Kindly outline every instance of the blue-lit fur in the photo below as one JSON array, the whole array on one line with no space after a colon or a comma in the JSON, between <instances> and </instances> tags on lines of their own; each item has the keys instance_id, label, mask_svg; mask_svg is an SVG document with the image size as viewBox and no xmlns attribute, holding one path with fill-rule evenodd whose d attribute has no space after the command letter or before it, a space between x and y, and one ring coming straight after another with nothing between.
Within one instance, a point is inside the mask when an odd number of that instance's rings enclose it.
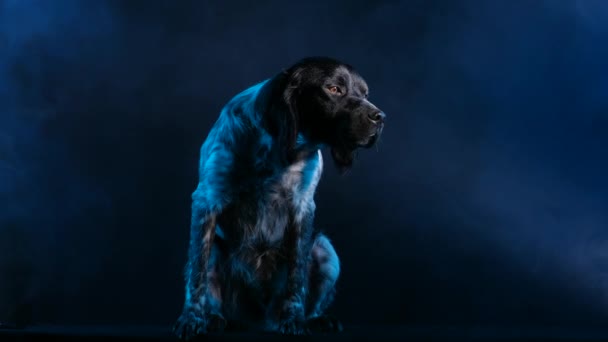
<instances>
[{"instance_id":1,"label":"blue-lit fur","mask_svg":"<svg viewBox=\"0 0 608 342\"><path fill-rule=\"evenodd\" d=\"M186 298L183 312L175 326L178 337L187 338L210 331L219 331L232 322L248 328L276 331L287 334L306 334L310 329L341 331L340 323L323 313L332 300L340 270L340 262L330 240L313 227L315 207L314 196L323 168L321 148L327 145L339 170L344 171L352 165L356 147L371 147L381 134L385 115L367 99L367 84L350 66L328 58L318 57L305 59L270 79L253 86L232 98L225 106L201 148L198 185L192 196L192 215L189 254L186 270Z\"/></svg>"},{"instance_id":2,"label":"blue-lit fur","mask_svg":"<svg viewBox=\"0 0 608 342\"><path fill-rule=\"evenodd\" d=\"M199 183L193 194L190 248L186 273L186 301L184 311L197 334L210 329L208 321L225 319L239 322L246 326L268 330L283 329L295 334L302 329L305 319L321 315L331 301L340 269L338 258L329 240L312 227L315 205L313 196L322 171L323 163L319 145L307 143L301 135L297 139L294 159L285 164L282 148L260 123L264 120L256 102L261 89L269 81L264 81L237 95L225 106L203 145L200 152Z\"/></svg>"}]
</instances>

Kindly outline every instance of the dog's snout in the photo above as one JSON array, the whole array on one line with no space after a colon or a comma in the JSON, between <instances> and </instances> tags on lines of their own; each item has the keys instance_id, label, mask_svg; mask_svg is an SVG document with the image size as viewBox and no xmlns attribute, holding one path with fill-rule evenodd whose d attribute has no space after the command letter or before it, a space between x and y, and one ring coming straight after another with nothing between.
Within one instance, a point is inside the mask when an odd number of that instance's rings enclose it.
<instances>
[{"instance_id":1,"label":"dog's snout","mask_svg":"<svg viewBox=\"0 0 608 342\"><path fill-rule=\"evenodd\" d=\"M380 123L384 122L386 115L381 111L374 111L376 112L371 112L368 116L370 120L374 121L376 123Z\"/></svg>"}]
</instances>

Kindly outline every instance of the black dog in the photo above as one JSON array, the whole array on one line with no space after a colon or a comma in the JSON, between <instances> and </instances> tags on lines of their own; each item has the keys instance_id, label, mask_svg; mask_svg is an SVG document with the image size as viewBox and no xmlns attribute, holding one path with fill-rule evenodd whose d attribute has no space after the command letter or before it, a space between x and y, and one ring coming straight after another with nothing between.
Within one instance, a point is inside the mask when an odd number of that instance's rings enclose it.
<instances>
[{"instance_id":1,"label":"black dog","mask_svg":"<svg viewBox=\"0 0 608 342\"><path fill-rule=\"evenodd\" d=\"M224 108L201 148L198 185L193 195L189 256L186 271L186 296L183 311L174 328L176 335L185 339L208 332L224 330L228 322L238 322L242 327L292 334L306 334L312 329L341 330L340 322L323 314L333 298L335 284L340 271L339 259L329 240L312 225L315 208L313 196L322 172L323 163L320 148L330 146L333 159L342 172L352 165L356 148L373 146L382 132L385 115L368 100L368 87L360 75L350 66L330 58L316 57L302 60L287 70L236 95Z\"/></svg>"}]
</instances>

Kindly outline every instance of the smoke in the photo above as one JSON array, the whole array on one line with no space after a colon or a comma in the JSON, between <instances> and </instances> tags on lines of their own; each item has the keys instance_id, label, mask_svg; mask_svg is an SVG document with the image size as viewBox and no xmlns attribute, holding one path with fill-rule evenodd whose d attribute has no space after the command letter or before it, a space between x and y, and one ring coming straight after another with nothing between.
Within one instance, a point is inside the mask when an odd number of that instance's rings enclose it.
<instances>
[{"instance_id":1,"label":"smoke","mask_svg":"<svg viewBox=\"0 0 608 342\"><path fill-rule=\"evenodd\" d=\"M608 144L607 64L608 50L603 43L608 27L599 20L608 8L603 2L460 2L449 5L438 1L412 20L398 19L419 9L406 2L388 4L371 13L364 24L392 34L388 40L375 40L379 57L362 56L358 66L371 70L372 100L388 113L387 125L379 153L363 154L351 182L327 186L319 196L336 197L353 207L348 218L327 218L321 211L336 199L319 204L321 217L332 226L348 227L350 237L342 239L337 228L337 242L347 260L357 259L363 264L365 254L378 266L372 276L376 280L358 291L369 292L396 282L405 289L398 294L388 291L364 303L375 312L382 312L383 320L398 322L404 317L411 322L498 324L599 324L607 314L607 217L608 189L604 175L608 166L602 152ZM367 248L353 248L352 236L358 236ZM385 307L385 303L394 302L397 295L399 305ZM396 36L406 36L408 41L400 42ZM378 59L386 63L373 65Z\"/></svg>"},{"instance_id":2,"label":"smoke","mask_svg":"<svg viewBox=\"0 0 608 342\"><path fill-rule=\"evenodd\" d=\"M602 61L608 57L608 49L596 42L608 32L589 16L589 12L607 14L608 6L600 2L559 3L547 1L537 4L539 13L522 11L518 5L513 8L476 8L486 15L477 17L476 25L486 29L467 32L465 43L458 46L483 45L495 54L484 61L471 61L471 52L460 60L468 75L484 84L484 95L491 99L492 109L486 128L486 135L479 149L480 158L483 162L471 193L471 206L476 211L496 218L492 232L482 227L480 234L487 234L525 269L546 282L553 282L606 314L608 289L606 283L608 272L605 248L608 241L605 231L608 221L604 208L607 202L608 189L606 180L601 175L606 172L608 165L601 156L608 140L602 132L607 130L608 84L605 78L608 68ZM535 24L525 25L524 18Z\"/></svg>"},{"instance_id":3,"label":"smoke","mask_svg":"<svg viewBox=\"0 0 608 342\"><path fill-rule=\"evenodd\" d=\"M32 305L35 320L62 322L169 322L178 314L181 298L181 276L188 236L189 196L196 182L197 150L224 103L238 91L269 76L305 55L331 55L353 64L369 82L372 101L389 114L386 129L377 150L361 151L356 167L344 178L328 165L317 193L317 222L332 238L345 265L335 308L346 321L435 323L574 322L582 323L605 316L608 256L605 207L608 188L605 157L608 100L606 25L608 6L602 1L421 1L254 2L81 2L3 1L0 6L0 219L0 320L21 305ZM360 299L357 307L350 306L352 297ZM377 265L364 271L357 265ZM375 312L374 318L359 313Z\"/></svg>"},{"instance_id":4,"label":"smoke","mask_svg":"<svg viewBox=\"0 0 608 342\"><path fill-rule=\"evenodd\" d=\"M90 219L100 219L108 212L110 203L102 188L83 174L66 148L66 143L60 135L50 134L49 127L69 108L71 100L64 91L66 65L79 58L77 40L94 38L103 31L103 27L82 26L85 21L81 16L93 13L103 16L103 8L89 7L90 13L83 11L71 1L53 5L43 2L3 1L0 8L0 42L3 52L0 56L0 97L2 106L0 120L0 200L3 204L0 209L0 285L0 319L23 320L35 313L22 308L31 306L34 302L54 298L61 300L66 294L86 285L87 279L99 266L100 256L92 254L81 257L88 250L86 244L99 243L99 230L103 220L82 224ZM52 311L61 309L57 302L47 308ZM48 69L48 63L53 63L54 69Z\"/></svg>"}]
</instances>

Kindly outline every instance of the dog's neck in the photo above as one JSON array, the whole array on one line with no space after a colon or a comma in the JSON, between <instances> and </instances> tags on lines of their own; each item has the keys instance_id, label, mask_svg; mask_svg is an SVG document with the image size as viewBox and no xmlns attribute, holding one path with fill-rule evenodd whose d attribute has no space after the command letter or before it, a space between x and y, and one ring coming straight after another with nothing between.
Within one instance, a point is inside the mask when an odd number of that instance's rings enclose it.
<instances>
[{"instance_id":1,"label":"dog's neck","mask_svg":"<svg viewBox=\"0 0 608 342\"><path fill-rule=\"evenodd\" d=\"M310 141L301 133L298 133L296 141L295 151L296 155L296 160L304 159L316 154L319 149L323 148L323 144Z\"/></svg>"}]
</instances>

